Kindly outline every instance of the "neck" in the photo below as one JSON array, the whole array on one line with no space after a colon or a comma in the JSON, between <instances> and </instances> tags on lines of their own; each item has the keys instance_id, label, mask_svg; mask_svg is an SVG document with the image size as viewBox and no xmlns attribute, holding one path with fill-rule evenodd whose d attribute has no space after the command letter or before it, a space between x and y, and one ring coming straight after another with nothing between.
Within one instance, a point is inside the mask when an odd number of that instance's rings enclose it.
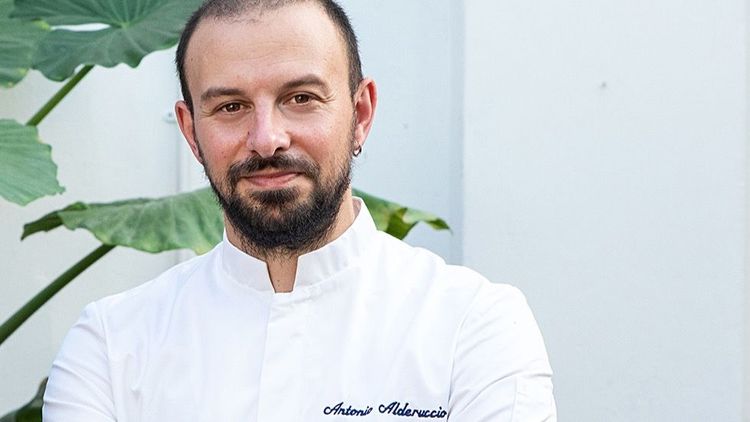
<instances>
[{"instance_id":1,"label":"neck","mask_svg":"<svg viewBox=\"0 0 750 422\"><path fill-rule=\"evenodd\" d=\"M226 217L224 219L228 240L235 246L247 254L265 262L267 267L269 277L275 293L287 293L293 290L296 278L297 264L299 256L311 252L331 242L343 234L353 223L357 213L352 199L351 190L345 194L341 204L334 224L325 237L314 247L304 250L265 253L248 247L243 241L242 236L231 224Z\"/></svg>"}]
</instances>

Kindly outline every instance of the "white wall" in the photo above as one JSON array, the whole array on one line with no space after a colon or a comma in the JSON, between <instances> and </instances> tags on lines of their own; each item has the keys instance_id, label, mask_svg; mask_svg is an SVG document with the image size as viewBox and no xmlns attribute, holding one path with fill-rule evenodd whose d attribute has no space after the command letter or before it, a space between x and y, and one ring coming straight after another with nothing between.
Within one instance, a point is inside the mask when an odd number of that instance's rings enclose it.
<instances>
[{"instance_id":1,"label":"white wall","mask_svg":"<svg viewBox=\"0 0 750 422\"><path fill-rule=\"evenodd\" d=\"M368 192L435 213L445 218L453 228L453 234L434 231L426 227L417 226L409 237L410 243L428 247L453 262L459 262L461 254L461 153L461 84L462 22L460 18L461 3L447 0L414 0L399 2L388 0L348 0L341 2L349 14L360 41L364 73L374 78L379 87L379 103L373 129L355 168L354 185Z\"/></svg>"},{"instance_id":2,"label":"white wall","mask_svg":"<svg viewBox=\"0 0 750 422\"><path fill-rule=\"evenodd\" d=\"M743 360L743 297L745 218L746 69L746 18L743 1L571 1L466 1L464 261L497 281L513 282L524 290L544 332L555 373L556 394L562 421L737 421L741 420Z\"/></svg>"}]
</instances>

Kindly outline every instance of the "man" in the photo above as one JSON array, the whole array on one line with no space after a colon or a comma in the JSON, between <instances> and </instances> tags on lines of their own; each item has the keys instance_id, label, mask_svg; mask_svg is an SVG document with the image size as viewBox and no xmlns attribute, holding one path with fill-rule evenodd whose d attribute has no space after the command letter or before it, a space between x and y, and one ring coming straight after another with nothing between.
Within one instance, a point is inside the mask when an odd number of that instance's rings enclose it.
<instances>
[{"instance_id":1,"label":"man","mask_svg":"<svg viewBox=\"0 0 750 422\"><path fill-rule=\"evenodd\" d=\"M556 420L550 369L540 334L522 295L510 286L492 284L466 268L446 265L439 257L378 232L364 204L350 194L351 159L360 153L373 121L377 96L374 81L361 76L356 40L343 10L330 0L210 0L188 22L176 56L185 99L175 105L180 128L205 171L225 213L225 239L213 251L177 266L143 286L90 304L66 339L50 375L43 413L47 421L341 421L359 418L382 421L422 418L460 422Z\"/></svg>"}]
</instances>

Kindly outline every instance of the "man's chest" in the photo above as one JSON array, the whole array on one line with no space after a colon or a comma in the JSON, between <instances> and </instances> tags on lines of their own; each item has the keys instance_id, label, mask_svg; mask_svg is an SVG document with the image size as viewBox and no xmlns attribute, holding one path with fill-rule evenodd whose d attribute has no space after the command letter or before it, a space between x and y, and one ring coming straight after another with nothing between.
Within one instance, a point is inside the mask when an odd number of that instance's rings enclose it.
<instances>
[{"instance_id":1,"label":"man's chest","mask_svg":"<svg viewBox=\"0 0 750 422\"><path fill-rule=\"evenodd\" d=\"M220 318L219 314L185 317L176 315L164 337L151 340L149 345L133 349L131 356L116 360L113 365L114 399L124 405L117 407L127 413L122 420L261 421L313 421L435 419L446 419L450 387L454 336L449 328L435 323L434 318L417 309L393 307L366 299L345 303L332 297L328 302L295 302L271 304L259 319L257 314L243 316L241 311L231 310L231 318Z\"/></svg>"}]
</instances>

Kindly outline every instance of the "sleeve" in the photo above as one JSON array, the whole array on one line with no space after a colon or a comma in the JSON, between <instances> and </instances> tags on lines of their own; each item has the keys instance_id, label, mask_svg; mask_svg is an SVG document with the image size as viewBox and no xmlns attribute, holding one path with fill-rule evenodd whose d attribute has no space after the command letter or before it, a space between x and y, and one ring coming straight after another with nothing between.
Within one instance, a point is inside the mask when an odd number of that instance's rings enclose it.
<instances>
[{"instance_id":1,"label":"sleeve","mask_svg":"<svg viewBox=\"0 0 750 422\"><path fill-rule=\"evenodd\" d=\"M551 379L552 373L540 331L523 295L518 289L505 285L488 284L480 290L459 331L454 358L451 389L449 422L556 422L556 412Z\"/></svg>"},{"instance_id":2,"label":"sleeve","mask_svg":"<svg viewBox=\"0 0 750 422\"><path fill-rule=\"evenodd\" d=\"M81 316L64 339L61 349L53 363L44 397L43 412L43 421L48 422L115 422L113 399L110 382L106 340L96 304L92 303L85 308Z\"/></svg>"}]
</instances>

